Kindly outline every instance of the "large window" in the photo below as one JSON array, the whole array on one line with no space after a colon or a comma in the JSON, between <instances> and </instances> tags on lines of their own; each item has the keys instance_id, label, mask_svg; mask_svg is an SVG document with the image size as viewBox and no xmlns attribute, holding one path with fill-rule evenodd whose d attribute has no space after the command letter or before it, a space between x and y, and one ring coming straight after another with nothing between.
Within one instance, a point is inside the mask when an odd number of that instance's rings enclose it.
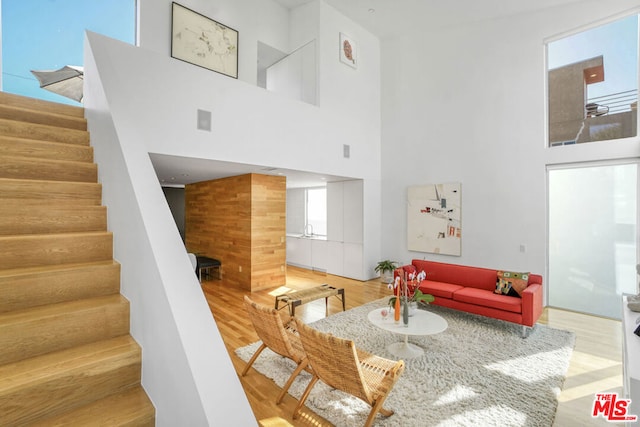
<instances>
[{"instance_id":1,"label":"large window","mask_svg":"<svg viewBox=\"0 0 640 427\"><path fill-rule=\"evenodd\" d=\"M548 111L549 117L548 136L549 146L558 146L632 137L637 135L638 59L638 15L633 15L622 19L547 43L548 67Z\"/></svg>"},{"instance_id":2,"label":"large window","mask_svg":"<svg viewBox=\"0 0 640 427\"><path fill-rule=\"evenodd\" d=\"M322 188L310 188L306 189L306 220L307 228L306 233L312 233L316 235L327 235L327 212L326 191L326 187Z\"/></svg>"},{"instance_id":3,"label":"large window","mask_svg":"<svg viewBox=\"0 0 640 427\"><path fill-rule=\"evenodd\" d=\"M77 105L75 101L47 91L40 88L38 80L31 74L30 70L56 70L68 65L83 67L83 50L85 29L133 44L135 40L136 0L1 0L2 52L2 91L43 99Z\"/></svg>"},{"instance_id":4,"label":"large window","mask_svg":"<svg viewBox=\"0 0 640 427\"><path fill-rule=\"evenodd\" d=\"M624 163L594 164L579 164L568 167L552 167L548 173L549 199L549 305L614 318L621 318L621 294L626 293L636 293L636 259L638 168L638 162Z\"/></svg>"}]
</instances>

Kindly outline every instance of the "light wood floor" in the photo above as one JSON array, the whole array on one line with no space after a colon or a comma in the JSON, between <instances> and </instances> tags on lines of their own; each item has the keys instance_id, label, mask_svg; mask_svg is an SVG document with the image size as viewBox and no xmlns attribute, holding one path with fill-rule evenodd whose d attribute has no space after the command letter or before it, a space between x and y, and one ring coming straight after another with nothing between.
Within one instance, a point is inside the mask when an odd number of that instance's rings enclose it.
<instances>
[{"instance_id":1,"label":"light wood floor","mask_svg":"<svg viewBox=\"0 0 640 427\"><path fill-rule=\"evenodd\" d=\"M566 381L559 397L559 403L554 426L562 427L611 425L601 418L592 419L591 411L595 393L608 392L622 393L622 375L621 354L622 342L620 322L556 309L546 308L539 323L575 332L577 338ZM206 280L201 284L232 361L238 373L243 369L245 363L234 354L235 349L258 340L241 303L246 292L227 287L224 280ZM305 409L300 419L294 421L291 416L297 401L288 394L279 406L274 401L280 390L272 381L251 369L241 381L257 420L261 426L331 426L329 422L310 411ZM378 279L366 282L362 282L288 266L286 286L255 292L250 296L256 301L271 307L274 303L274 297L288 289L302 289L328 283L345 289L347 309L387 296L391 292ZM308 323L325 317L325 302L321 299L296 308L296 316ZM329 314L341 311L341 302L336 298L330 298Z\"/></svg>"}]
</instances>

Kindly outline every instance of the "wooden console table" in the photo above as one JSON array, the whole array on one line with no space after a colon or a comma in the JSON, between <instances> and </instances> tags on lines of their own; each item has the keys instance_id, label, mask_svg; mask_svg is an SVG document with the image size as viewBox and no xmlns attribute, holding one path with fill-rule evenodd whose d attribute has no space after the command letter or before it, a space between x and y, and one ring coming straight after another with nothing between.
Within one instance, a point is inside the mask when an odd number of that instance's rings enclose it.
<instances>
[{"instance_id":1,"label":"wooden console table","mask_svg":"<svg viewBox=\"0 0 640 427\"><path fill-rule=\"evenodd\" d=\"M324 284L320 286L302 290L295 291L276 296L275 303L275 309L280 310L280 303L283 303L289 307L289 312L291 316L295 316L295 308L308 302L322 298L325 298L326 313L328 316L328 298L331 296L336 296L341 300L343 309L345 312L345 300L344 289L331 286L327 284Z\"/></svg>"}]
</instances>

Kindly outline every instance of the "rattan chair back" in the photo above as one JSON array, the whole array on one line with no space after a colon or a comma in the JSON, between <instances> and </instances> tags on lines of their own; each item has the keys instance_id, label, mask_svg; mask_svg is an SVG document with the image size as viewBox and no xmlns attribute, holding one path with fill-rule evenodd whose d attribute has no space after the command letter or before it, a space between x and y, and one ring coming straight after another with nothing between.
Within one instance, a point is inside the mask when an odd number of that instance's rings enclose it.
<instances>
[{"instance_id":1,"label":"rattan chair back","mask_svg":"<svg viewBox=\"0 0 640 427\"><path fill-rule=\"evenodd\" d=\"M297 332L290 326L291 320L285 325L279 313L276 309L259 304L253 301L246 295L244 298L244 305L256 332L262 343L256 352L248 362L240 376L245 376L248 371L262 351L267 348L280 355L292 360L298 365L289 378L276 402L280 403L292 383L298 374L308 366L308 361Z\"/></svg>"},{"instance_id":2,"label":"rattan chair back","mask_svg":"<svg viewBox=\"0 0 640 427\"><path fill-rule=\"evenodd\" d=\"M332 387L357 397L368 403L372 408L365 426L370 426L378 411L387 416L393 415L393 411L382 408L382 404L404 370L404 362L391 360L374 355L362 350L357 349L353 341L337 337L327 333L319 331L297 320L297 329L310 364L313 368L313 378L302 396L294 413L295 418L316 382L320 380Z\"/></svg>"}]
</instances>

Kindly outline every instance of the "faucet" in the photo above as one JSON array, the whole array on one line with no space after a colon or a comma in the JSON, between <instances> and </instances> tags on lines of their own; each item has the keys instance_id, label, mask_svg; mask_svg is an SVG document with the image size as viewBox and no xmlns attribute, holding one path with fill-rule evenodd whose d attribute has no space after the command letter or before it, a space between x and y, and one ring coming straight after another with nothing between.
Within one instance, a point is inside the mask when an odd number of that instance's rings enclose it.
<instances>
[{"instance_id":1,"label":"faucet","mask_svg":"<svg viewBox=\"0 0 640 427\"><path fill-rule=\"evenodd\" d=\"M304 229L304 236L313 236L314 234L313 225L311 224L307 224ZM309 234L308 231L310 228L311 232Z\"/></svg>"}]
</instances>

